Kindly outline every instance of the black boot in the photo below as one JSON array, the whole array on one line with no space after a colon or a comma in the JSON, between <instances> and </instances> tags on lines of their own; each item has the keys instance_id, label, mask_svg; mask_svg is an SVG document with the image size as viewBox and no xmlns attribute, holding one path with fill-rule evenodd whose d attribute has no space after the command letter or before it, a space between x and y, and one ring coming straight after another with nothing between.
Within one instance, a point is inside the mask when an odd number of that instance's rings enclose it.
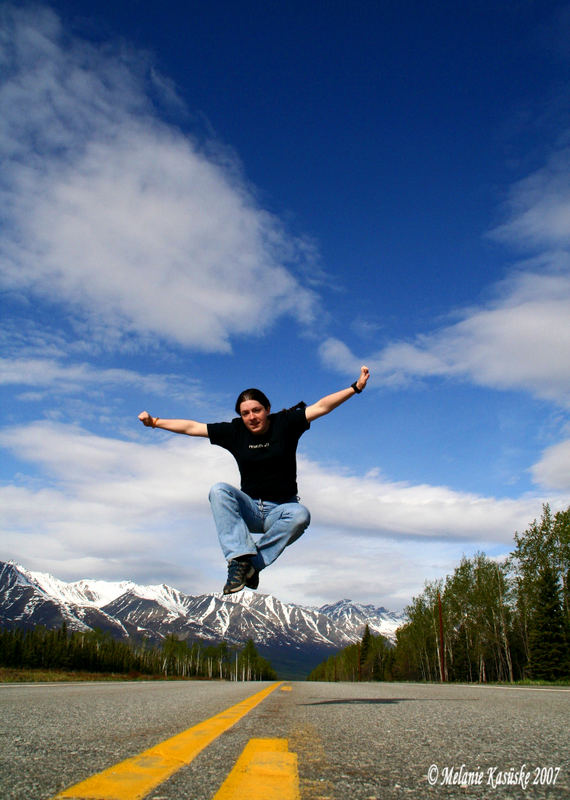
<instances>
[{"instance_id":1,"label":"black boot","mask_svg":"<svg viewBox=\"0 0 570 800\"><path fill-rule=\"evenodd\" d=\"M223 589L223 594L231 594L242 590L247 585L247 581L253 579L256 573L255 569L251 564L249 560L243 560L231 559L228 565L228 577L225 585Z\"/></svg>"}]
</instances>

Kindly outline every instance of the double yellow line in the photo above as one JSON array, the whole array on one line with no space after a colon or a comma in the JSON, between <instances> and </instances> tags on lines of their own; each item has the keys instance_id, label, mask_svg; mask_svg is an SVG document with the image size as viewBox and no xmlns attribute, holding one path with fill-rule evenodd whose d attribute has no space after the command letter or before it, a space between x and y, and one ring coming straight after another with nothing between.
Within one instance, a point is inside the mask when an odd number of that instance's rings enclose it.
<instances>
[{"instance_id":1,"label":"double yellow line","mask_svg":"<svg viewBox=\"0 0 570 800\"><path fill-rule=\"evenodd\" d=\"M137 755L119 763L57 794L52 800L141 800L151 791L192 760L219 736L235 724L280 686L278 682L220 713L189 729ZM227 800L244 795L252 800L299 800L296 754L288 752L287 741L282 739L251 739L214 800Z\"/></svg>"}]
</instances>

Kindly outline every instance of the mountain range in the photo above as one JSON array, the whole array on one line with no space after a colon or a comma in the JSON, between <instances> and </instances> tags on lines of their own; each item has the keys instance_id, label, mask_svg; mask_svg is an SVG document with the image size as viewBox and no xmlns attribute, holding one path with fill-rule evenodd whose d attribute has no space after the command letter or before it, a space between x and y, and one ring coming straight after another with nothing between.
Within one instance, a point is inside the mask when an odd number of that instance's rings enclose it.
<instances>
[{"instance_id":1,"label":"mountain range","mask_svg":"<svg viewBox=\"0 0 570 800\"><path fill-rule=\"evenodd\" d=\"M166 585L139 585L130 581L114 582L84 579L71 583L64 582L46 573L32 572L13 562L0 562L0 628L29 628L39 625L58 629L65 620L69 630L87 630L97 628L119 639L146 637L152 644L160 644L169 633L181 639L201 640L207 644L224 640L233 645L239 645L252 638L259 653L270 660L281 678L304 678L315 666L333 653L361 639L366 623L372 633L379 634L394 642L396 629L406 621L402 615L369 605L363 605L346 599L316 608L281 602L273 596L247 590L230 596L216 593L195 596L186 594Z\"/></svg>"}]
</instances>

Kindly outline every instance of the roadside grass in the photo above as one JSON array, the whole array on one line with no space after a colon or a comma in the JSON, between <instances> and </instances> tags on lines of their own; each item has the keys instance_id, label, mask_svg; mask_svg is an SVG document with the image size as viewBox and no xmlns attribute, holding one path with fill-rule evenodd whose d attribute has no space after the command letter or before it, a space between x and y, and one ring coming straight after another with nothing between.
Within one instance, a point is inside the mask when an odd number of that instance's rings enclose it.
<instances>
[{"instance_id":1,"label":"roadside grass","mask_svg":"<svg viewBox=\"0 0 570 800\"><path fill-rule=\"evenodd\" d=\"M566 678L560 679L554 681L523 679L517 680L512 682L508 681L493 681L481 682L475 681L471 682L465 681L417 681L420 683L443 686L448 685L480 686L529 687L570 687L570 677Z\"/></svg>"},{"instance_id":2,"label":"roadside grass","mask_svg":"<svg viewBox=\"0 0 570 800\"><path fill-rule=\"evenodd\" d=\"M516 681L513 683L503 683L499 685L530 686L528 687L537 686L570 686L570 676L569 678L554 680L556 681L544 681L528 679L523 679Z\"/></svg>"},{"instance_id":3,"label":"roadside grass","mask_svg":"<svg viewBox=\"0 0 570 800\"><path fill-rule=\"evenodd\" d=\"M417 681L420 683L443 686L448 685L480 686L527 687L570 687L570 677L568 678L560 679L553 681L525 679L516 680L512 682L508 681L469 682L465 681Z\"/></svg>"},{"instance_id":4,"label":"roadside grass","mask_svg":"<svg viewBox=\"0 0 570 800\"><path fill-rule=\"evenodd\" d=\"M23 683L46 682L125 681L154 681L159 680L163 681L176 680L204 680L203 678L141 674L136 672L124 673L98 673L83 671L74 671L42 669L21 669L0 667L0 683Z\"/></svg>"},{"instance_id":5,"label":"roadside grass","mask_svg":"<svg viewBox=\"0 0 570 800\"><path fill-rule=\"evenodd\" d=\"M150 675L136 672L124 673L106 673L57 669L44 669L12 668L0 667L0 683L66 682L80 682L91 681L95 682L116 681L166 681L181 680L190 681L219 680L218 678L207 678L200 676L166 676L162 674ZM544 687L570 687L570 678L553 681L542 681L527 679L511 682L491 682L477 685ZM433 681L434 684L445 685L437 681ZM385 682L377 682L379 686ZM454 682L449 682L451 686Z\"/></svg>"}]
</instances>

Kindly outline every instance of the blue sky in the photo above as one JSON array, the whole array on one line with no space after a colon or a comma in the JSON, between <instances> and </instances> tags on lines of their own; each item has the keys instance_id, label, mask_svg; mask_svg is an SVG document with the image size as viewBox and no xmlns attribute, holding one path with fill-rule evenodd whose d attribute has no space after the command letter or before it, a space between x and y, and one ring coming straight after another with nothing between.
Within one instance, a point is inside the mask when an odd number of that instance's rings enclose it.
<instances>
[{"instance_id":1,"label":"blue sky","mask_svg":"<svg viewBox=\"0 0 570 800\"><path fill-rule=\"evenodd\" d=\"M288 601L319 605L345 597L401 609L428 581L451 572L461 557L482 550L498 558L511 551L513 534L540 515L543 502L567 508L570 494L570 169L570 4L555 2L489 2L466 8L453 2L314 3L150 3L3 3L0 9L0 397L2 408L0 427L0 556L69 581L83 577L168 584L191 593L218 591L226 577L206 499L211 482L237 479L230 456L207 443L142 428L138 412L210 422L231 418L236 395L251 384L265 390L275 409L318 398L352 383L364 362L373 373L366 392L311 426L299 448L299 493L312 512L311 529L262 578L260 589Z\"/></svg>"}]
</instances>

